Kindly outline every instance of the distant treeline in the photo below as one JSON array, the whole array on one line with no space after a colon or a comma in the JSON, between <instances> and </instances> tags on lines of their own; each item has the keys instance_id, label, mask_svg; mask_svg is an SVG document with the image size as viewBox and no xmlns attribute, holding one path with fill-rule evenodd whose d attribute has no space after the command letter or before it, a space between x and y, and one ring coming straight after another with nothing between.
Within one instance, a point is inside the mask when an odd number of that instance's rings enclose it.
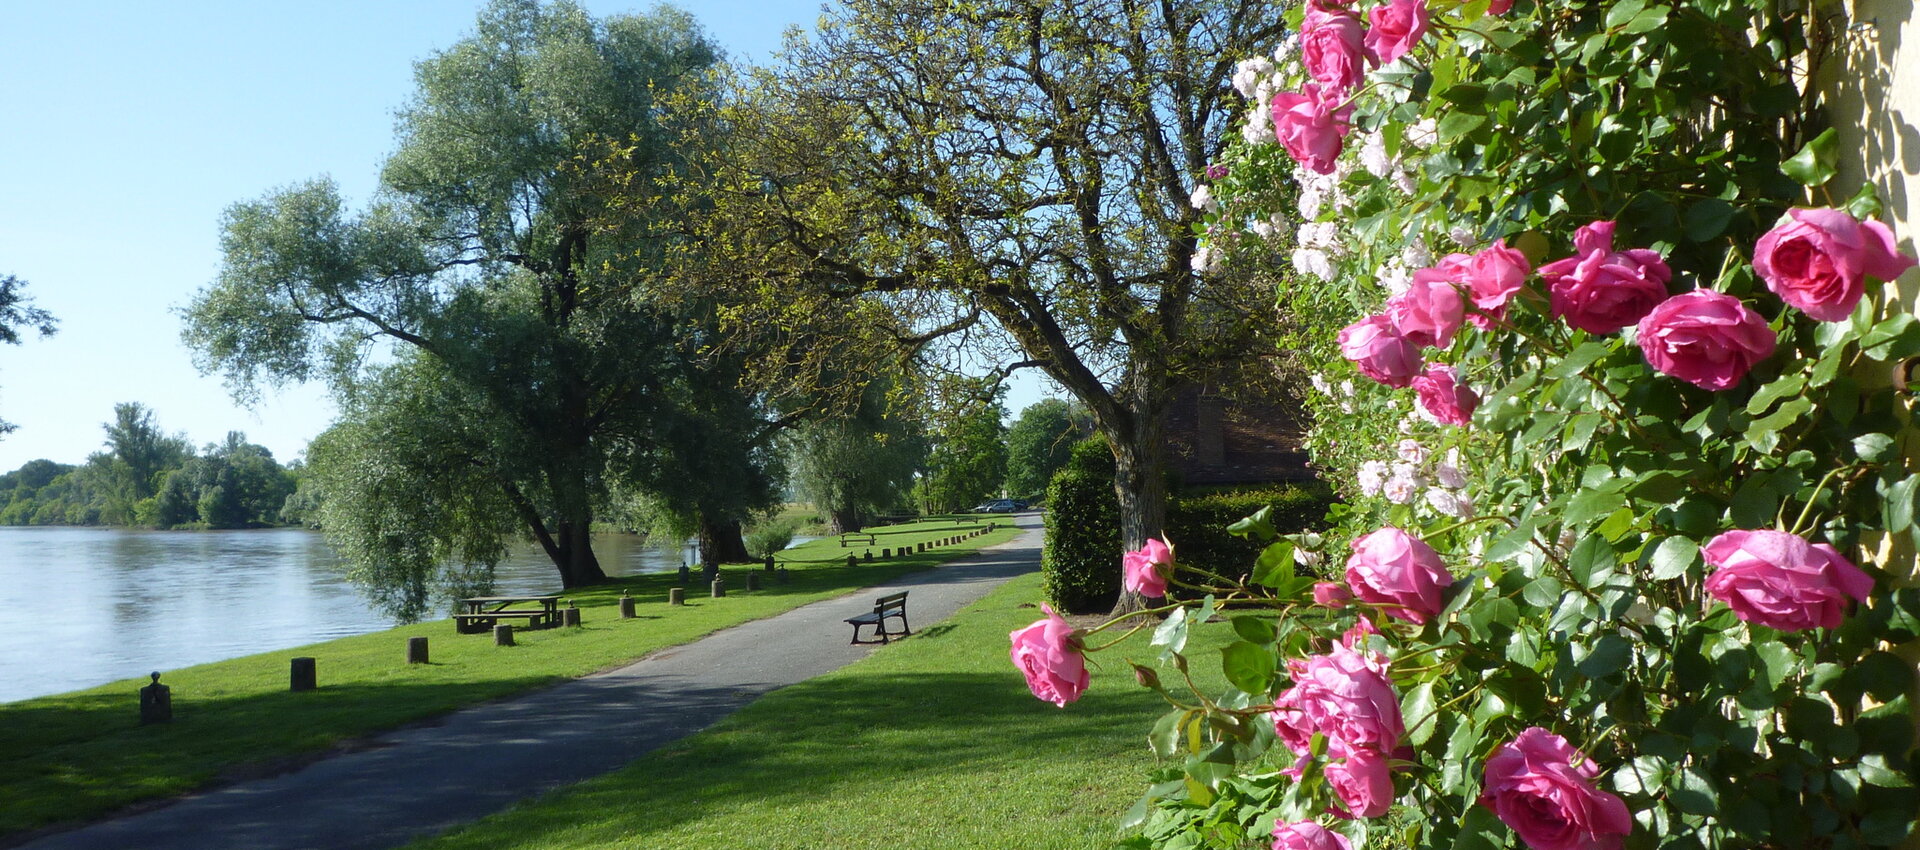
<instances>
[{"instance_id":1,"label":"distant treeline","mask_svg":"<svg viewBox=\"0 0 1920 850\"><path fill-rule=\"evenodd\" d=\"M132 526L163 529L186 528L224 529L306 524L319 501L310 486L304 488L300 465L282 466L265 447L249 443L241 432L229 432L224 442L209 444L196 452L184 436L162 434L150 411L135 402L115 405L115 421L105 424L107 450L91 455L82 466L40 459L0 476L0 525Z\"/></svg>"}]
</instances>

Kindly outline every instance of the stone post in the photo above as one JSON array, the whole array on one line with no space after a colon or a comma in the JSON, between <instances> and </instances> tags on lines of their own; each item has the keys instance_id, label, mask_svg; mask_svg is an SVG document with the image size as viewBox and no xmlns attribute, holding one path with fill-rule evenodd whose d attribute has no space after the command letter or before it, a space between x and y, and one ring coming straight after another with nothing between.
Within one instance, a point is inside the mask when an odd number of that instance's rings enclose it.
<instances>
[{"instance_id":1,"label":"stone post","mask_svg":"<svg viewBox=\"0 0 1920 850\"><path fill-rule=\"evenodd\" d=\"M675 606L684 605L684 589L679 587L674 587L669 589L669 604Z\"/></svg>"},{"instance_id":2,"label":"stone post","mask_svg":"<svg viewBox=\"0 0 1920 850\"><path fill-rule=\"evenodd\" d=\"M750 571L746 574L745 581L745 591L755 591L759 590L759 572Z\"/></svg>"},{"instance_id":3,"label":"stone post","mask_svg":"<svg viewBox=\"0 0 1920 850\"><path fill-rule=\"evenodd\" d=\"M296 657L291 659L290 678L290 690L297 692L317 689L317 670L316 659L311 657Z\"/></svg>"},{"instance_id":4,"label":"stone post","mask_svg":"<svg viewBox=\"0 0 1920 850\"><path fill-rule=\"evenodd\" d=\"M765 556L764 565L766 571L771 572L775 569L775 558L771 553Z\"/></svg>"},{"instance_id":5,"label":"stone post","mask_svg":"<svg viewBox=\"0 0 1920 850\"><path fill-rule=\"evenodd\" d=\"M684 564L678 571L678 582L682 585L688 584L690 580L690 568Z\"/></svg>"},{"instance_id":6,"label":"stone post","mask_svg":"<svg viewBox=\"0 0 1920 850\"><path fill-rule=\"evenodd\" d=\"M632 597L623 593L619 600L619 614L622 619L628 619L636 617L635 603Z\"/></svg>"},{"instance_id":7,"label":"stone post","mask_svg":"<svg viewBox=\"0 0 1920 850\"><path fill-rule=\"evenodd\" d=\"M429 664L429 638L422 636L408 637L406 656L407 664Z\"/></svg>"},{"instance_id":8,"label":"stone post","mask_svg":"<svg viewBox=\"0 0 1920 850\"><path fill-rule=\"evenodd\" d=\"M858 563L857 556L850 554L847 556L846 563L847 567L852 568L856 567Z\"/></svg>"},{"instance_id":9,"label":"stone post","mask_svg":"<svg viewBox=\"0 0 1920 850\"><path fill-rule=\"evenodd\" d=\"M496 646L515 646L513 628L512 624L499 623L494 626L493 632Z\"/></svg>"},{"instance_id":10,"label":"stone post","mask_svg":"<svg viewBox=\"0 0 1920 850\"><path fill-rule=\"evenodd\" d=\"M724 579L715 577L711 584L711 598L721 598L726 595Z\"/></svg>"},{"instance_id":11,"label":"stone post","mask_svg":"<svg viewBox=\"0 0 1920 850\"><path fill-rule=\"evenodd\" d=\"M144 725L170 722L172 718L170 687L159 683L160 673L156 671L150 674L151 685L139 689L140 709L140 723Z\"/></svg>"},{"instance_id":12,"label":"stone post","mask_svg":"<svg viewBox=\"0 0 1920 850\"><path fill-rule=\"evenodd\" d=\"M874 555L871 549L863 551L863 560L870 563L874 560Z\"/></svg>"},{"instance_id":13,"label":"stone post","mask_svg":"<svg viewBox=\"0 0 1920 850\"><path fill-rule=\"evenodd\" d=\"M581 610L574 605L570 603L568 608L562 610L563 619L564 625L569 626L577 627L582 625L582 619Z\"/></svg>"},{"instance_id":14,"label":"stone post","mask_svg":"<svg viewBox=\"0 0 1920 850\"><path fill-rule=\"evenodd\" d=\"M891 557L891 548L882 548L880 556L883 559L887 559Z\"/></svg>"}]
</instances>

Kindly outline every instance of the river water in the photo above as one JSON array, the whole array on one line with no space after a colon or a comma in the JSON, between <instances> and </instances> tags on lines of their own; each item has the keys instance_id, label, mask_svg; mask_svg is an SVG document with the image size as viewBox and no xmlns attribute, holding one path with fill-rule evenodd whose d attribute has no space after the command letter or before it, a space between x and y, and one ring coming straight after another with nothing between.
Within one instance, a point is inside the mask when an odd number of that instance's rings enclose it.
<instances>
[{"instance_id":1,"label":"river water","mask_svg":"<svg viewBox=\"0 0 1920 850\"><path fill-rule=\"evenodd\" d=\"M74 690L159 671L385 629L395 624L368 606L350 583L320 533L298 529L168 532L117 529L0 527L0 607L10 628L0 637L0 702ZM610 576L671 571L680 567L685 552L650 548L634 535L604 534L595 537L595 552ZM516 551L497 571L496 592L506 596L559 592L558 573L538 550Z\"/></svg>"}]
</instances>

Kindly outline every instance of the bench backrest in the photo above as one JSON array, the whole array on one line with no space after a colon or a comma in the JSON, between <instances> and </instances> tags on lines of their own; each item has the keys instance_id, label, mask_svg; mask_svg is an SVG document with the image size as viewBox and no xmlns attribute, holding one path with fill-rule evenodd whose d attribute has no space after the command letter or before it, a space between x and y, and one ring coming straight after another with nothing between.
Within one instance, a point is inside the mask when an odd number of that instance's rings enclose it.
<instances>
[{"instance_id":1,"label":"bench backrest","mask_svg":"<svg viewBox=\"0 0 1920 850\"><path fill-rule=\"evenodd\" d=\"M908 593L904 591L899 593L880 597L875 604L875 612L895 608L903 609Z\"/></svg>"}]
</instances>

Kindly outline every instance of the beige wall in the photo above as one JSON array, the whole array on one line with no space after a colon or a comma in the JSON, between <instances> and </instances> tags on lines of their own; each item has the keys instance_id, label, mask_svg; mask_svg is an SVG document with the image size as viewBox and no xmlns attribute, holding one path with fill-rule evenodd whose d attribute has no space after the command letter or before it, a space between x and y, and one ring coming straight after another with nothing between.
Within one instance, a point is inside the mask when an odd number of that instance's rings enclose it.
<instances>
[{"instance_id":1,"label":"beige wall","mask_svg":"<svg viewBox=\"0 0 1920 850\"><path fill-rule=\"evenodd\" d=\"M1903 250L1911 254L1917 249L1916 229L1920 229L1920 19L1913 0L1853 0L1828 6L1816 3L1821 13L1839 16L1834 29L1838 40L1820 75L1828 97L1829 116L1841 135L1841 169L1833 184L1835 199L1843 202L1865 181L1873 181L1885 206L1883 216L1894 229ZM1911 311L1920 300L1920 270L1910 270L1900 281L1901 302Z\"/></svg>"}]
</instances>

